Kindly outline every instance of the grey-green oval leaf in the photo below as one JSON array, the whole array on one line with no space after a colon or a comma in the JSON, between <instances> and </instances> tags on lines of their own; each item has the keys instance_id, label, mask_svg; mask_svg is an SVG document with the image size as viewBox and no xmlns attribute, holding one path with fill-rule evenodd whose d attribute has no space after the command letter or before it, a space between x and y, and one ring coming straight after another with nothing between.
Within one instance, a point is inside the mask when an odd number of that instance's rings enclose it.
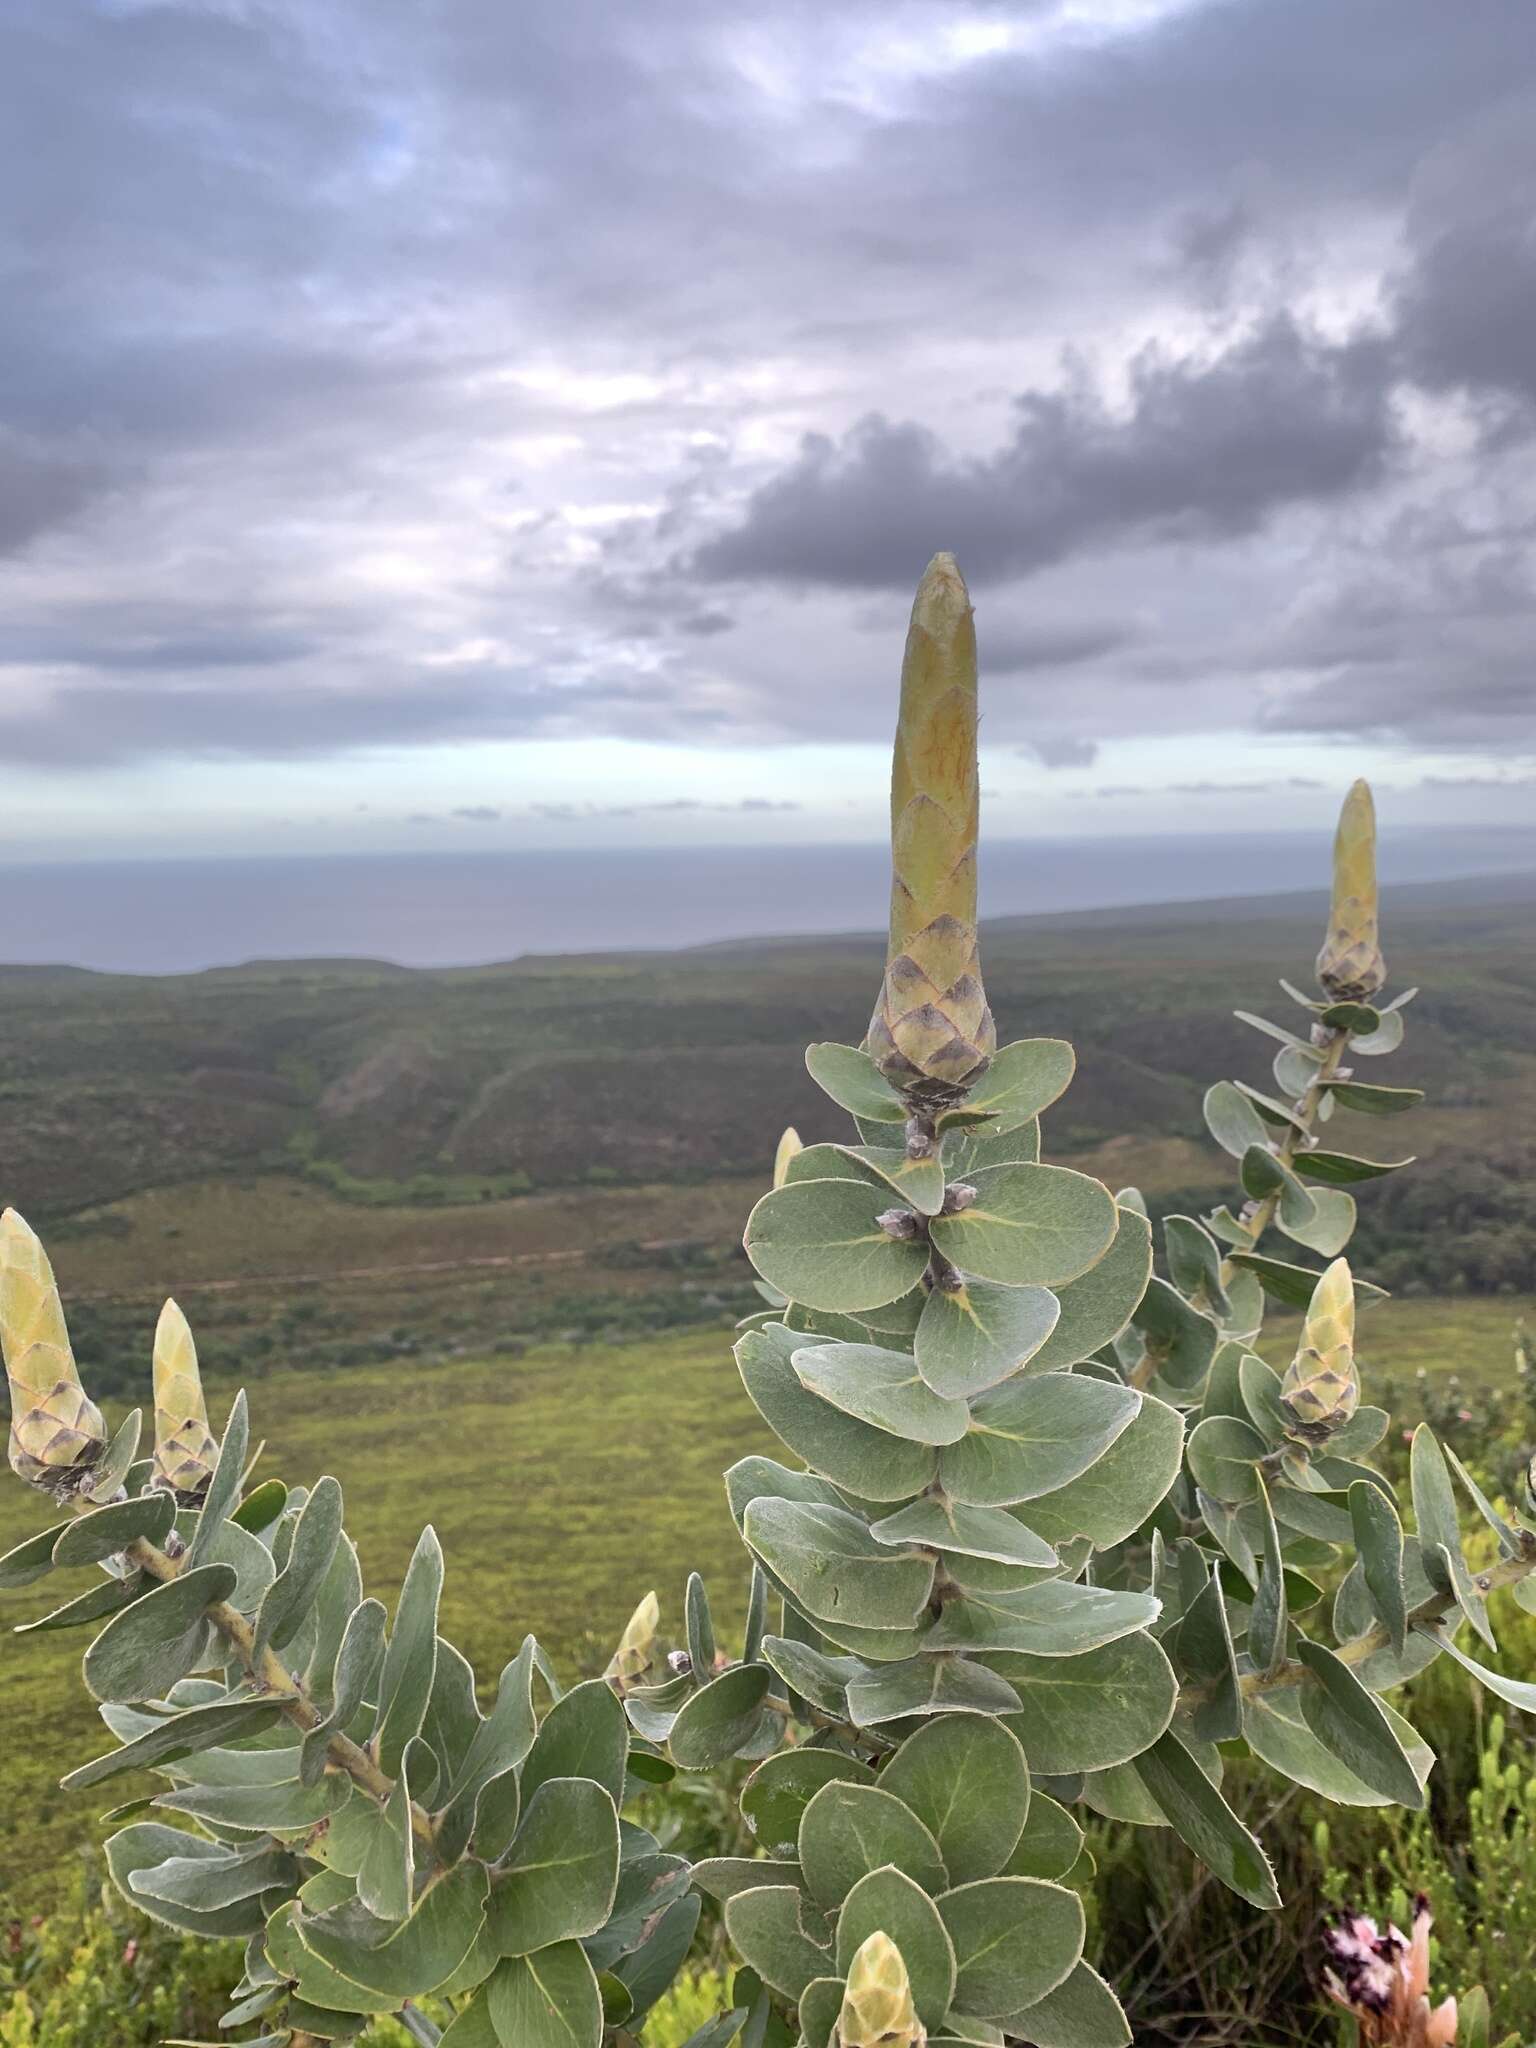
<instances>
[{"instance_id":1,"label":"grey-green oval leaf","mask_svg":"<svg viewBox=\"0 0 1536 2048\"><path fill-rule=\"evenodd\" d=\"M84 1676L87 1687L99 1701L132 1703L162 1697L197 1666L206 1637L208 1606L226 1600L237 1582L234 1569L221 1563L189 1569L142 1597L113 1618L84 1654Z\"/></svg>"},{"instance_id":2,"label":"grey-green oval leaf","mask_svg":"<svg viewBox=\"0 0 1536 2048\"><path fill-rule=\"evenodd\" d=\"M893 1205L890 1187L840 1179L790 1182L762 1197L749 1216L743 1243L759 1274L794 1300L816 1310L850 1312L874 1309L894 1300L917 1284L928 1262L928 1247L919 1237L893 1238L877 1219Z\"/></svg>"},{"instance_id":3,"label":"grey-green oval leaf","mask_svg":"<svg viewBox=\"0 0 1536 2048\"><path fill-rule=\"evenodd\" d=\"M975 1199L968 1208L931 1220L930 1231L934 1244L953 1265L975 1277L1014 1286L1036 1285L1054 1288L1076 1279L1106 1253L1116 1234L1119 1213L1110 1192L1089 1176L1061 1167L1015 1164L982 1169L974 1176Z\"/></svg>"}]
</instances>

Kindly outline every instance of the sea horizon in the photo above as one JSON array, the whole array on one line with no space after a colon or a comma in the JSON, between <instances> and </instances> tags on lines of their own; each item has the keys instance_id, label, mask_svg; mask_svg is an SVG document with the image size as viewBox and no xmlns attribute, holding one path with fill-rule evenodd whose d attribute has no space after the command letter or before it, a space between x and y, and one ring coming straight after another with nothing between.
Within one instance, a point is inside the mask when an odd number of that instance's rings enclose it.
<instances>
[{"instance_id":1,"label":"sea horizon","mask_svg":"<svg viewBox=\"0 0 1536 2048\"><path fill-rule=\"evenodd\" d=\"M469 967L539 954L673 949L743 939L875 931L884 925L889 856L883 845L854 843L251 856L0 864L0 965L67 965L106 972L181 974L263 959L360 958L417 968ZM994 840L983 853L980 895L983 918L1099 910L1328 889L1329 847L1313 832ZM1389 837L1382 849L1386 885L1536 871L1536 828L1427 828Z\"/></svg>"}]
</instances>

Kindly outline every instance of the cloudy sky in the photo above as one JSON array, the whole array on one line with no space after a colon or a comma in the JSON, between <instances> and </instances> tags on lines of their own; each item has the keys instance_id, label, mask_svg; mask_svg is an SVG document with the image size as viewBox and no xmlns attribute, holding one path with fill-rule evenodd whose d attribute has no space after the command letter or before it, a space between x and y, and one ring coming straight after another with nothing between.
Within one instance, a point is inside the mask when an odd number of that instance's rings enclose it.
<instances>
[{"instance_id":1,"label":"cloudy sky","mask_svg":"<svg viewBox=\"0 0 1536 2048\"><path fill-rule=\"evenodd\" d=\"M1321 824L1352 773L1371 772L1405 823L1516 823L1536 816L1536 28L1530 0L924 0L559 0L9 0L0 49L0 857L874 837L896 669L912 585L931 551L954 549L972 581L983 651L988 824L994 833L1114 833Z\"/></svg>"}]
</instances>

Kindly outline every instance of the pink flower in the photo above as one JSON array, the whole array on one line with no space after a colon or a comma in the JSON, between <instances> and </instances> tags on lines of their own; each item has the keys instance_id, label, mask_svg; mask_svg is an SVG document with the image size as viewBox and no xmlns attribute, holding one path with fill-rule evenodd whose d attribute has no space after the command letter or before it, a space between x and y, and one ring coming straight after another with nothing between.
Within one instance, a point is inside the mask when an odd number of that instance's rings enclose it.
<instances>
[{"instance_id":1,"label":"pink flower","mask_svg":"<svg viewBox=\"0 0 1536 2048\"><path fill-rule=\"evenodd\" d=\"M1347 1913L1338 1926L1326 1930L1323 1940L1330 1961L1322 1979L1329 1995L1353 2014L1358 2022L1362 2048L1455 2048L1458 2004L1452 1996L1431 2011L1428 1994L1430 1913L1428 1899L1421 1893L1415 1902L1411 1937L1390 1924L1384 1933L1368 1915Z\"/></svg>"}]
</instances>

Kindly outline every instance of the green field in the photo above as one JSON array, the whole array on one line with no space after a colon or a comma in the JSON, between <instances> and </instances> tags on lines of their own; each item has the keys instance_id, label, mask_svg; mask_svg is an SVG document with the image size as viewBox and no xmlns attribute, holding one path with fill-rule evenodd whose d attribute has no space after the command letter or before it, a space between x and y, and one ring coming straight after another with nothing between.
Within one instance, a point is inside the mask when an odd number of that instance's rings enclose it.
<instances>
[{"instance_id":1,"label":"green field","mask_svg":"<svg viewBox=\"0 0 1536 2048\"><path fill-rule=\"evenodd\" d=\"M601 1668L635 1600L654 1585L675 1627L687 1570L704 1569L727 1627L739 1616L746 1584L741 1551L726 1509L719 1474L737 1456L776 1447L742 1390L729 1353L729 1332L716 1330L625 1346L536 1348L520 1359L480 1364L452 1361L404 1374L398 1365L328 1375L276 1372L255 1390L253 1428L269 1442L262 1468L301 1484L328 1470L342 1480L369 1584L391 1597L422 1521L434 1523L448 1552L445 1628L491 1680L527 1630L537 1633L569 1675ZM1 1900L32 1910L59 1889L102 1801L57 1792L56 1778L95 1752L103 1736L75 1678L83 1636L0 1638L0 1666L8 1739L0 1753L0 1793L7 1819ZM1363 1323L1361 1351L1368 1395L1373 1368L1401 1380L1423 1365L1491 1383L1508 1374L1511 1321L1527 1301L1422 1301L1381 1303ZM38 1506L15 1485L0 1489L0 1548L39 1526ZM90 1581L85 1574L50 1598L62 1581L5 1600L8 1617L41 1613ZM1283 1354L1287 1325L1276 1320L1266 1350Z\"/></svg>"}]
</instances>

